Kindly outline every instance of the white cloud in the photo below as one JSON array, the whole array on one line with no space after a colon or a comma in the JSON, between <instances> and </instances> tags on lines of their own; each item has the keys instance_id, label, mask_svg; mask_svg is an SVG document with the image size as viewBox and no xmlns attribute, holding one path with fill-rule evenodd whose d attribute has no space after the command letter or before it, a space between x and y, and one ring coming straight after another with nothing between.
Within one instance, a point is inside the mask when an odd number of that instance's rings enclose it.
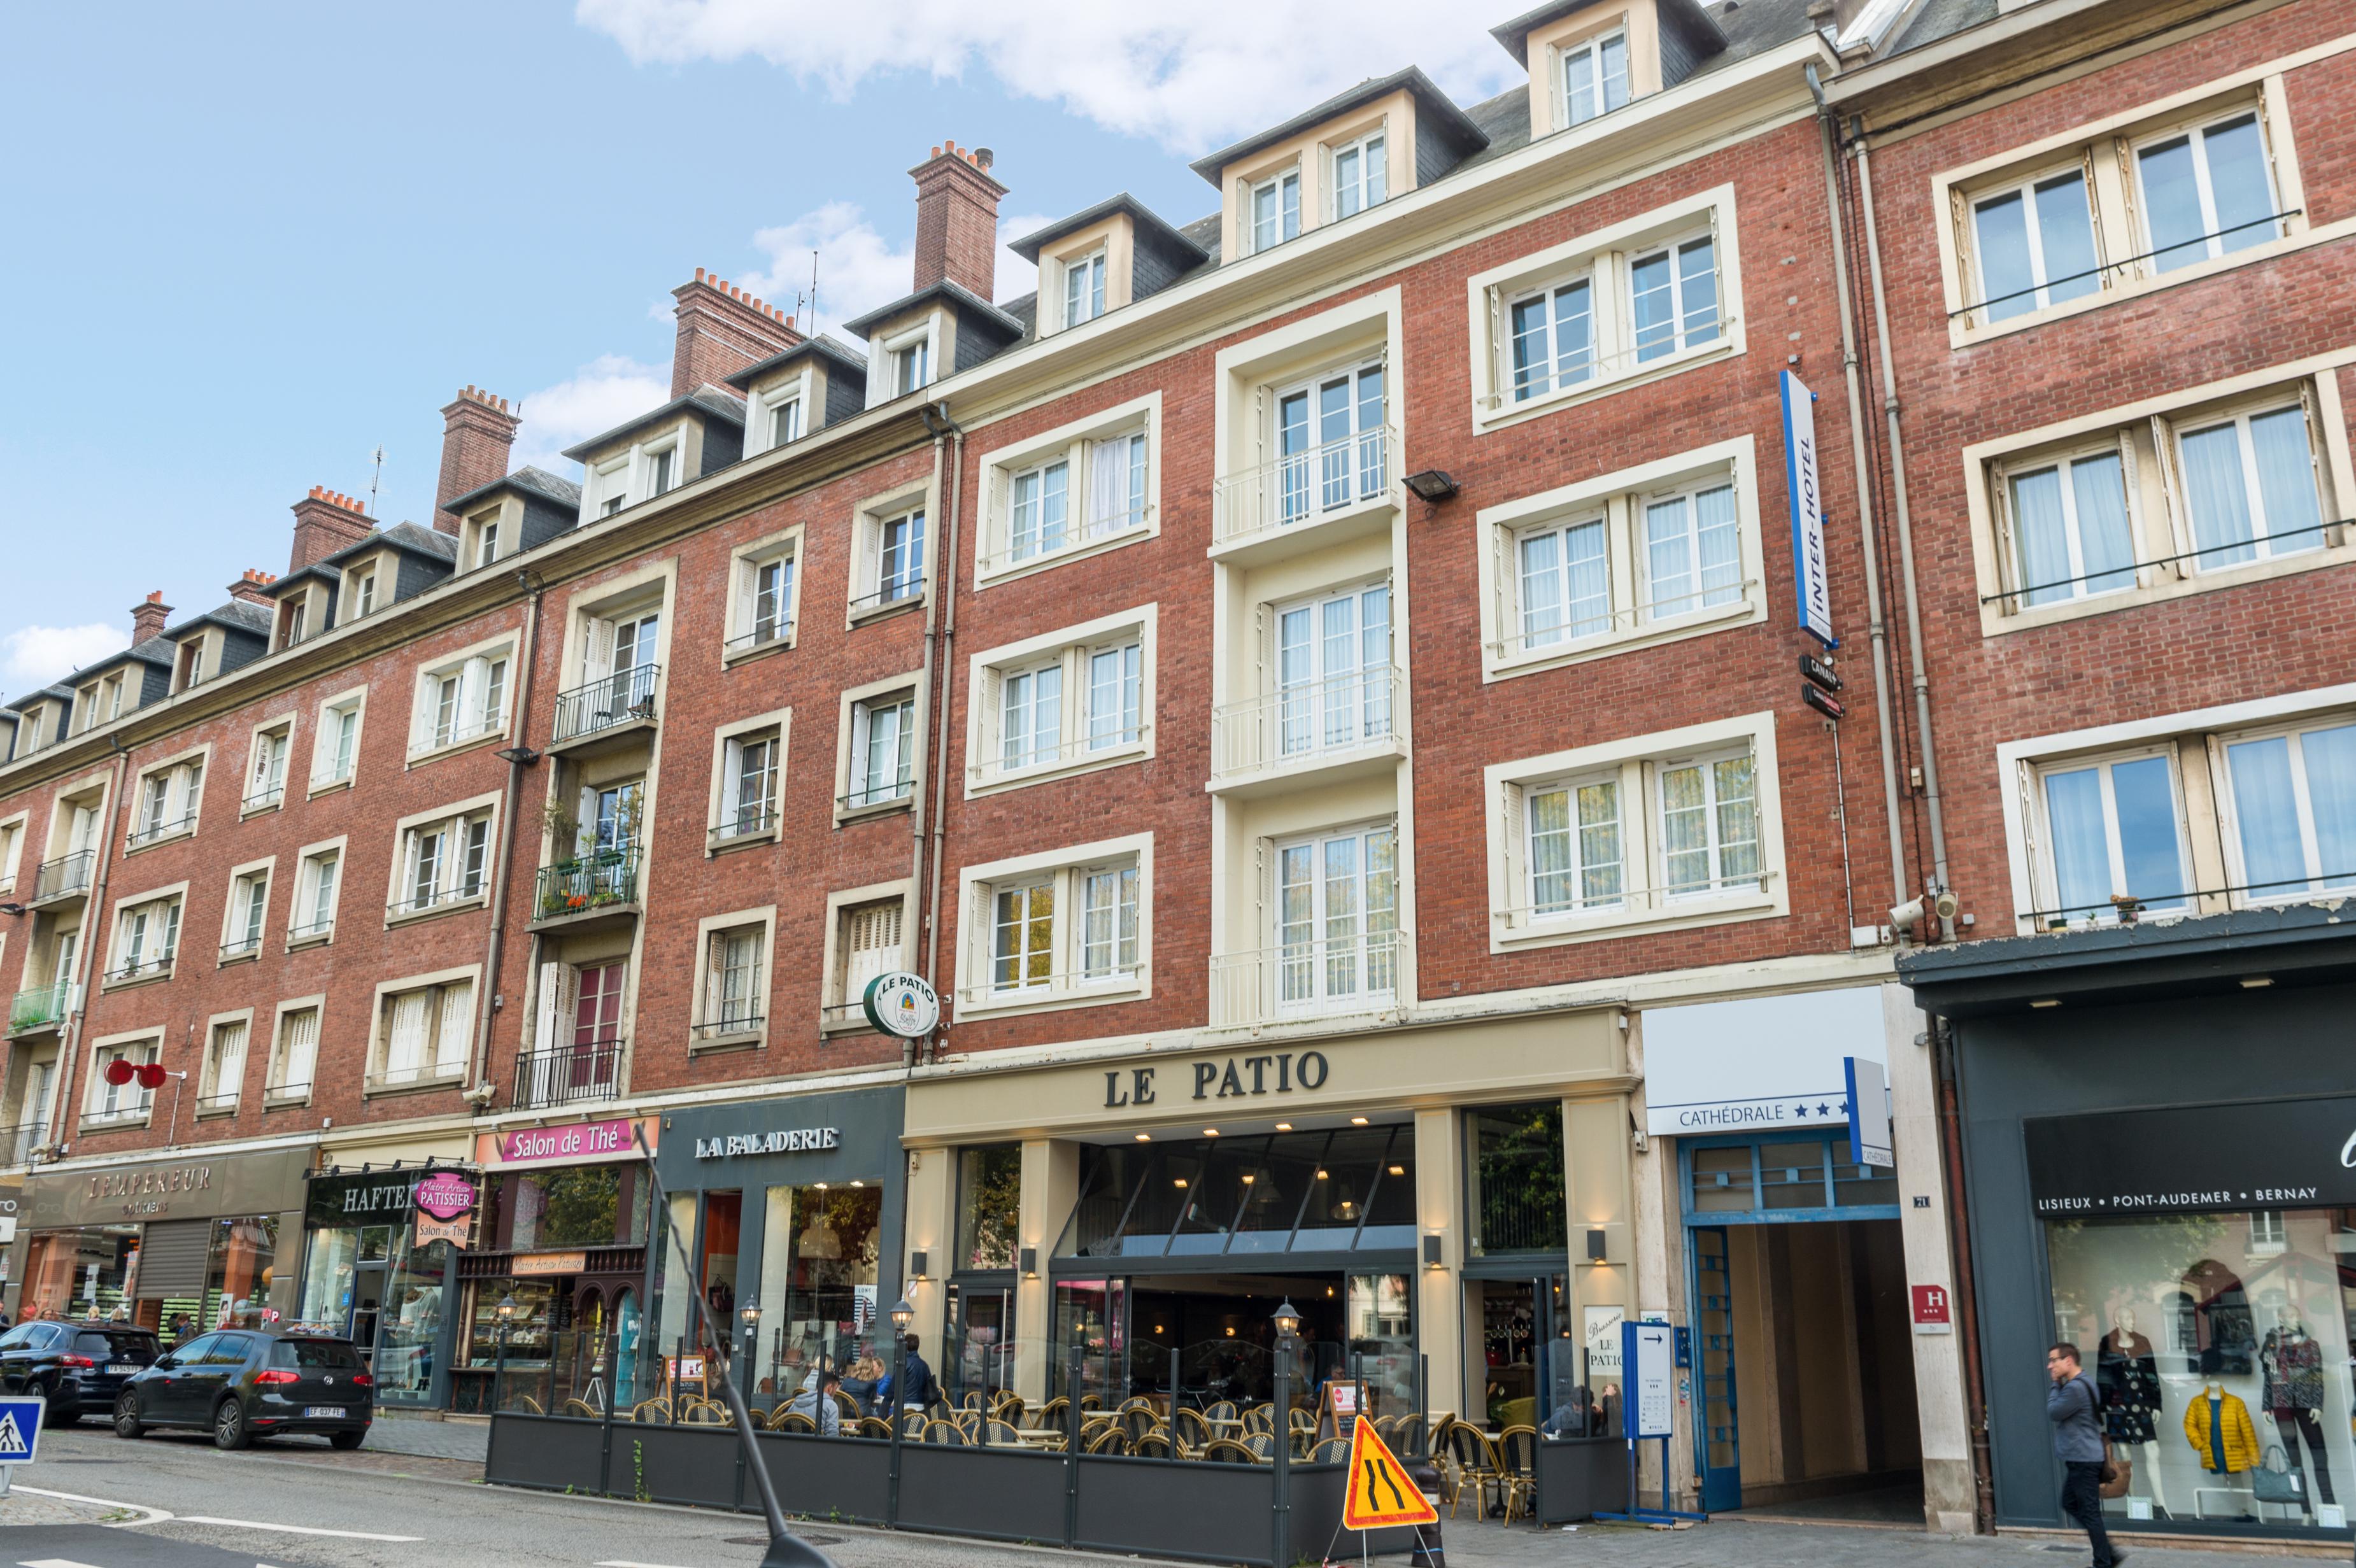
<instances>
[{"instance_id":1,"label":"white cloud","mask_svg":"<svg viewBox=\"0 0 2356 1568\"><path fill-rule=\"evenodd\" d=\"M96 624L59 627L35 625L0 635L0 672L4 672L9 696L61 680L68 674L129 645L130 627Z\"/></svg>"},{"instance_id":2,"label":"white cloud","mask_svg":"<svg viewBox=\"0 0 2356 1568\"><path fill-rule=\"evenodd\" d=\"M782 225L762 229L753 236L753 244L767 259L763 266L729 281L780 307L807 317L813 250L819 252L817 324L823 330L911 292L914 247L897 249L875 229L856 203L834 201Z\"/></svg>"},{"instance_id":3,"label":"white cloud","mask_svg":"<svg viewBox=\"0 0 2356 1568\"><path fill-rule=\"evenodd\" d=\"M1061 215L1025 214L1001 218L998 232L1001 248L996 261L995 293L1001 302L1031 293L1036 285L1036 266L1005 247L1010 240L1019 240L1045 227Z\"/></svg>"},{"instance_id":4,"label":"white cloud","mask_svg":"<svg viewBox=\"0 0 2356 1568\"><path fill-rule=\"evenodd\" d=\"M1328 0L1145 0L1144 4L1106 5L1100 0L1035 0L1015 5L974 5L971 0L905 0L891 5L816 6L786 0L576 0L576 20L610 36L638 63L759 58L844 98L872 75L908 69L955 79L979 65L1014 95L1051 101L1111 130L1156 139L1174 151L1196 152L1282 119L1357 81L1419 62L1453 91L1486 95L1520 75L1510 58L1459 10L1423 0L1363 0L1345 8ZM915 139L983 139L978 129L942 125Z\"/></svg>"},{"instance_id":5,"label":"white cloud","mask_svg":"<svg viewBox=\"0 0 2356 1568\"><path fill-rule=\"evenodd\" d=\"M670 398L668 372L623 356L607 354L582 367L573 378L524 397L515 455L516 465L533 464L561 475L576 472L578 465L560 455L562 448L659 407Z\"/></svg>"}]
</instances>

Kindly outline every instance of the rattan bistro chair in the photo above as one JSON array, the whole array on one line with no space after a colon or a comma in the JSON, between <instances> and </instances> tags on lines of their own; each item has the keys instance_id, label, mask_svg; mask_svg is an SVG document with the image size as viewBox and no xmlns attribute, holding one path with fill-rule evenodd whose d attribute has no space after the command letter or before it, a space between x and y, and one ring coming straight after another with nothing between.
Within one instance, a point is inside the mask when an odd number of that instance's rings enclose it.
<instances>
[{"instance_id":1,"label":"rattan bistro chair","mask_svg":"<svg viewBox=\"0 0 2356 1568\"><path fill-rule=\"evenodd\" d=\"M1316 1464L1337 1463L1346 1464L1349 1456L1350 1443L1348 1439L1337 1436L1327 1438L1315 1444L1309 1456L1309 1462Z\"/></svg>"},{"instance_id":2,"label":"rattan bistro chair","mask_svg":"<svg viewBox=\"0 0 2356 1568\"><path fill-rule=\"evenodd\" d=\"M1185 1448L1198 1450L1206 1446L1215 1436L1202 1413L1190 1408L1180 1408L1175 1412L1171 1426L1174 1440Z\"/></svg>"},{"instance_id":3,"label":"rattan bistro chair","mask_svg":"<svg viewBox=\"0 0 2356 1568\"><path fill-rule=\"evenodd\" d=\"M1059 1396L1027 1413L1027 1424L1035 1430L1062 1430L1066 1427L1069 1403L1068 1399Z\"/></svg>"},{"instance_id":4,"label":"rattan bistro chair","mask_svg":"<svg viewBox=\"0 0 2356 1568\"><path fill-rule=\"evenodd\" d=\"M929 1445L965 1446L969 1445L967 1434L954 1423L941 1420L930 1420L924 1426L921 1441Z\"/></svg>"},{"instance_id":5,"label":"rattan bistro chair","mask_svg":"<svg viewBox=\"0 0 2356 1568\"><path fill-rule=\"evenodd\" d=\"M1086 1445L1085 1452L1090 1455L1125 1455L1130 1452L1128 1436L1126 1430L1116 1424L1104 1426Z\"/></svg>"},{"instance_id":6,"label":"rattan bistro chair","mask_svg":"<svg viewBox=\"0 0 2356 1568\"><path fill-rule=\"evenodd\" d=\"M1146 1435L1130 1442L1129 1452L1134 1456L1166 1460L1179 1457L1166 1429L1156 1427Z\"/></svg>"},{"instance_id":7,"label":"rattan bistro chair","mask_svg":"<svg viewBox=\"0 0 2356 1568\"><path fill-rule=\"evenodd\" d=\"M1201 1461L1208 1463L1255 1464L1261 1462L1249 1447L1239 1442L1226 1438L1215 1438L1196 1456Z\"/></svg>"},{"instance_id":8,"label":"rattan bistro chair","mask_svg":"<svg viewBox=\"0 0 2356 1568\"><path fill-rule=\"evenodd\" d=\"M1472 1424L1460 1421L1452 1424L1444 1431L1445 1453L1457 1470L1458 1482L1450 1504L1451 1520L1469 1488L1475 1501L1476 1518L1485 1516L1489 1488L1503 1485L1495 1453L1487 1436Z\"/></svg>"},{"instance_id":9,"label":"rattan bistro chair","mask_svg":"<svg viewBox=\"0 0 2356 1568\"><path fill-rule=\"evenodd\" d=\"M892 1436L892 1428L889 1421L882 1417L870 1415L859 1418L855 1435L887 1440Z\"/></svg>"},{"instance_id":10,"label":"rattan bistro chair","mask_svg":"<svg viewBox=\"0 0 2356 1568\"><path fill-rule=\"evenodd\" d=\"M1537 1434L1536 1427L1526 1424L1515 1424L1503 1429L1493 1447L1498 1472L1498 1485L1504 1495L1506 1523L1534 1512L1536 1492L1535 1462Z\"/></svg>"},{"instance_id":11,"label":"rattan bistro chair","mask_svg":"<svg viewBox=\"0 0 2356 1568\"><path fill-rule=\"evenodd\" d=\"M814 1435L818 1430L817 1422L808 1414L787 1410L776 1418L772 1429L779 1432Z\"/></svg>"}]
</instances>

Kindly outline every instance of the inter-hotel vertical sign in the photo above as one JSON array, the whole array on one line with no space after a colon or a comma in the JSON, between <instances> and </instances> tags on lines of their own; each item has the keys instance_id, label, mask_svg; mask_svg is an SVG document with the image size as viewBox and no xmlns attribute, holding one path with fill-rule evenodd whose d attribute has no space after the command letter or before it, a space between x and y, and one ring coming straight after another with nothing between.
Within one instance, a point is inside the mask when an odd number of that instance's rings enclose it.
<instances>
[{"instance_id":1,"label":"inter-hotel vertical sign","mask_svg":"<svg viewBox=\"0 0 2356 1568\"><path fill-rule=\"evenodd\" d=\"M1814 412L1815 395L1788 369L1781 374L1781 385L1787 482L1792 514L1794 575L1800 626L1828 648L1837 647L1829 605L1828 571Z\"/></svg>"}]
</instances>

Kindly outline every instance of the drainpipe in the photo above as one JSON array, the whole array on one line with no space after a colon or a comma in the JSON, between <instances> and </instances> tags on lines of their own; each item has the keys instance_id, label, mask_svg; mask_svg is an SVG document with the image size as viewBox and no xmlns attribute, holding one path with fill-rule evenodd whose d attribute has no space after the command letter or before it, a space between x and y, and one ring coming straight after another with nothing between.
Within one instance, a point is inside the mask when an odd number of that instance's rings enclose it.
<instances>
[{"instance_id":1,"label":"drainpipe","mask_svg":"<svg viewBox=\"0 0 2356 1568\"><path fill-rule=\"evenodd\" d=\"M1887 626L1881 595L1872 497L1874 494L1865 434L1866 422L1837 176L1837 128L1825 102L1815 64L1804 66L1808 83L1817 101L1842 345L1842 357L1866 582L1870 650L1894 905L1908 902L1908 874L1890 693Z\"/></svg>"},{"instance_id":2,"label":"drainpipe","mask_svg":"<svg viewBox=\"0 0 2356 1568\"><path fill-rule=\"evenodd\" d=\"M925 662L928 698L935 707L929 868L924 838L927 822L917 821L916 875L921 883L930 871L926 897L925 976L937 995L940 991L937 961L946 794L948 768L948 732L956 615L955 582L960 539L962 451L965 433L940 402L919 410L934 434L937 495L944 441L948 443L949 475L948 518L940 558L940 589L927 608ZM937 1049L938 1033L929 1044Z\"/></svg>"},{"instance_id":3,"label":"drainpipe","mask_svg":"<svg viewBox=\"0 0 2356 1568\"><path fill-rule=\"evenodd\" d=\"M489 933L483 982L478 992L477 1038L467 1097L477 1111L486 1110L497 1093L487 1075L501 968L510 865L521 781L528 763L516 755L508 754L509 773L503 795L498 842L494 864L498 869L492 888ZM519 569L516 581L529 592L528 605L517 661L519 672L508 753L528 750L522 738L529 721L538 630L544 582L530 569Z\"/></svg>"},{"instance_id":4,"label":"drainpipe","mask_svg":"<svg viewBox=\"0 0 2356 1568\"><path fill-rule=\"evenodd\" d=\"M1868 149L1860 123L1853 122L1852 136L1876 325L1878 360L1883 389L1895 514L1908 631L1910 674L1913 691L1928 821L1932 842L1935 891L1950 890L1949 864L1944 827L1943 806L1932 729L1930 688L1924 658L1918 584L1912 548L1908 486L1901 426L1901 408L1894 374L1881 260L1879 254ZM1952 943L1955 938L1954 918L1941 916L1942 939Z\"/></svg>"},{"instance_id":5,"label":"drainpipe","mask_svg":"<svg viewBox=\"0 0 2356 1568\"><path fill-rule=\"evenodd\" d=\"M129 756L118 736L109 738L115 752L108 790L109 811L122 817L103 828L93 880L85 903L77 955L77 969L83 977L94 973L95 955L102 921L113 849L119 835L128 827L121 784ZM72 981L73 1004L61 1036L58 1073L48 1123L48 1146L53 1150L63 1142L63 1125L79 1098L75 1086L75 1059L86 1017L90 987L86 978Z\"/></svg>"}]
</instances>

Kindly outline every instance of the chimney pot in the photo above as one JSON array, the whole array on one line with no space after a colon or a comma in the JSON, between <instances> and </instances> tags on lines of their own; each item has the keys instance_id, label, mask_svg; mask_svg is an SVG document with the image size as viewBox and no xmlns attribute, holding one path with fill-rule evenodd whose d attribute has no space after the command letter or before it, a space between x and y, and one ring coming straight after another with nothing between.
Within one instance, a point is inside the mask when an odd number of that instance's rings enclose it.
<instances>
[{"instance_id":1,"label":"chimney pot","mask_svg":"<svg viewBox=\"0 0 2356 1568\"><path fill-rule=\"evenodd\" d=\"M953 283L985 300L993 299L998 206L1005 189L984 171L983 155L977 151L960 152L953 140L946 140L928 161L912 172L917 186L917 215L913 285L918 292L944 282Z\"/></svg>"},{"instance_id":2,"label":"chimney pot","mask_svg":"<svg viewBox=\"0 0 2356 1568\"><path fill-rule=\"evenodd\" d=\"M150 592L144 601L134 606L131 613L133 621L132 642L134 645L160 635L170 619L172 609L164 603L162 592L158 590Z\"/></svg>"},{"instance_id":3,"label":"chimney pot","mask_svg":"<svg viewBox=\"0 0 2356 1568\"><path fill-rule=\"evenodd\" d=\"M993 166L994 155L991 149L987 147L980 147L972 150L973 162L978 168L987 172Z\"/></svg>"},{"instance_id":4,"label":"chimney pot","mask_svg":"<svg viewBox=\"0 0 2356 1568\"><path fill-rule=\"evenodd\" d=\"M504 476L519 421L508 410L506 401L470 383L442 411L445 425L439 474L434 528L454 536L460 528L459 518L446 508L449 501Z\"/></svg>"}]
</instances>

